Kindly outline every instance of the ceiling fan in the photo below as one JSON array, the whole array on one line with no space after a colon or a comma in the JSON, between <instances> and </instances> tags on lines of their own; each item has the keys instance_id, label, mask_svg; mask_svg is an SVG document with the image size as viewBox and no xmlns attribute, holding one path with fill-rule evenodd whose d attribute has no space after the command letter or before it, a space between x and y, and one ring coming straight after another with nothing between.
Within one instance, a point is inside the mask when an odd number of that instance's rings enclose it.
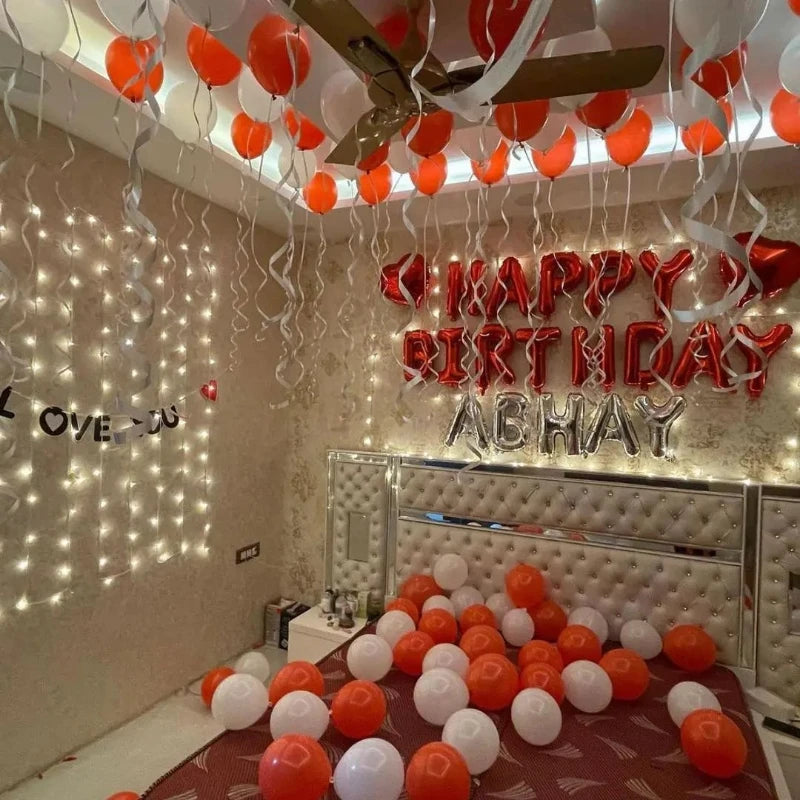
<instances>
[{"instance_id":1,"label":"ceiling fan","mask_svg":"<svg viewBox=\"0 0 800 800\"><path fill-rule=\"evenodd\" d=\"M292 10L354 68L370 77L368 92L375 108L363 115L327 158L327 163L353 165L366 158L401 129L408 120L419 113L419 106L411 89L410 73L426 52L417 32L417 22L424 0L407 0L410 22L405 40L399 48L393 49L348 0L294 0ZM610 51L527 60L493 99L493 103L517 102L640 87L650 82L658 71L664 56L664 47L654 45ZM485 67L481 65L448 72L433 54L429 53L415 80L433 94L446 94L472 84L481 78ZM428 112L439 108L433 102L425 100L421 111Z\"/></svg>"}]
</instances>

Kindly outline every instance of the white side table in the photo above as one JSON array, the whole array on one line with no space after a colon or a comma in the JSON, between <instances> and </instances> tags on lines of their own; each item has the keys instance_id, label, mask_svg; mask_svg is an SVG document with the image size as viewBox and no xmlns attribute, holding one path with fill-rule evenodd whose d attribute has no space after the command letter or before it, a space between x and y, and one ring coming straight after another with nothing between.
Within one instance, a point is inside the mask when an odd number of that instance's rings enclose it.
<instances>
[{"instance_id":1,"label":"white side table","mask_svg":"<svg viewBox=\"0 0 800 800\"><path fill-rule=\"evenodd\" d=\"M350 629L341 629L336 625L328 625L328 615L321 615L320 607L316 606L289 622L288 662L302 660L316 663L324 658L337 648L350 640L367 625L366 619L356 618L354 627Z\"/></svg>"}]
</instances>

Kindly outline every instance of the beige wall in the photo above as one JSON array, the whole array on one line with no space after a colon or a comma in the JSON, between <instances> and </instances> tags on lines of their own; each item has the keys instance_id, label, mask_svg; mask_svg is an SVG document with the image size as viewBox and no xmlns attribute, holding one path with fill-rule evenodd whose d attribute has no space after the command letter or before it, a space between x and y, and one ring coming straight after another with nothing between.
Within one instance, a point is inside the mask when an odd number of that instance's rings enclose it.
<instances>
[{"instance_id":1,"label":"beige wall","mask_svg":"<svg viewBox=\"0 0 800 800\"><path fill-rule=\"evenodd\" d=\"M391 333L411 321L410 313L374 294L379 266L370 258L371 221L366 227L367 243L355 262L350 329L356 338L353 353L345 359L347 340L334 324L320 355L318 395L326 402L315 402L310 394L300 398L290 434L292 504L287 509L292 546L287 549L285 591L314 599L321 589L323 556L320 542L325 526L325 453L332 448L381 451L470 459L465 446L444 447L444 436L460 393L433 383L403 395L400 340ZM515 453L486 455L494 461L515 461L538 466L645 473L677 477L710 477L786 483L798 483L798 451L790 446L798 430L798 390L797 369L800 350L800 287L796 286L779 299L762 302L747 322L759 335L780 321L795 325L795 335L771 363L766 391L758 402L749 400L742 389L733 394L713 392L706 376L684 391L689 406L673 433L675 461L656 460L649 455L642 427L636 417L643 455L627 458L618 444L608 443L593 457L540 456L532 446ZM639 392L622 384L624 333L629 321L654 319L650 281L638 266L634 284L614 299L608 322L616 327L617 389L627 402ZM652 246L668 257L678 250L661 222L655 203L634 206L629 216L627 246L633 252ZM793 187L762 193L771 218L765 235L800 242L800 189ZM485 239L487 256L516 255L529 275L531 268L531 215L513 217L505 245L503 226L491 226ZM550 322L562 328L562 339L548 358L548 388L562 407L570 386L570 333L574 324L563 302ZM324 304L326 318L334 319L347 294L346 267L353 261L345 244L335 246L322 270L327 284ZM563 249L581 251L588 220L585 212L557 213L555 247L546 218L544 252ZM607 240L602 231L603 214L596 208L588 252L618 245L622 228L621 208L610 210ZM416 314L411 326L432 329L454 325L444 315L445 268L440 275L440 294L431 298L430 309ZM440 247L440 263L446 264L453 252L461 255L475 229L475 197L469 233L463 225L444 229ZM408 234L391 234L382 263L395 262L414 246ZM734 231L752 230L754 217L739 207L734 220ZM676 294L676 308L695 302L685 278ZM675 323L675 359L687 336L688 326ZM503 315L512 329L526 324L516 309L508 309ZM353 377L352 406L342 400L342 384ZM437 248L436 235L429 229L426 251L432 261ZM519 355L514 362L519 387L527 369ZM718 283L704 299L715 300L724 288ZM717 259L708 266L708 285L713 285ZM670 202L666 210L677 222L679 205ZM493 391L488 391L484 414L489 421ZM578 324L588 324L578 304L575 314ZM652 390L653 399L664 401L664 395ZM432 313L440 308L443 325ZM471 329L480 322L470 317ZM720 213L727 212L724 197Z\"/></svg>"},{"instance_id":2,"label":"beige wall","mask_svg":"<svg viewBox=\"0 0 800 800\"><path fill-rule=\"evenodd\" d=\"M153 386L142 398L147 407L161 407L186 394L179 407L185 418L177 428L121 448L100 449L98 443L32 435L40 409L18 395L10 401L17 419L0 421L5 438L16 437L16 451L0 463L0 477L23 501L0 530L0 742L0 789L18 781L134 715L219 662L262 639L263 605L278 593L284 495L279 480L285 443L282 413L267 410L276 396L270 365L276 356L273 341L256 344L252 330L241 337L241 366L228 373L231 274L237 268L235 216L214 206L207 213L217 301L212 302L199 258L205 238L200 225L204 202L188 194L185 207L197 230L190 239L187 218L172 215L173 186L147 176L143 204L163 237L175 226L170 239L176 265L158 260L148 268L147 284L155 294L157 314L143 347L154 365ZM25 362L39 362L33 380L17 384L18 391L49 404L74 404L80 413L113 410L114 386L125 384L129 369L119 358L117 318L127 316L120 302L121 190L128 173L124 162L76 140L77 160L61 172L67 149L63 132L46 128L40 143L29 121L21 117L24 145L16 145L6 132L0 139L1 158L12 157L3 174L1 256L28 295L40 295L37 310L28 305L24 323L10 335L11 348ZM48 238L38 238L39 221L30 219L27 231L33 256L24 247L21 225L29 215L23 180L35 162L29 188ZM78 206L73 239L80 248L71 263L62 245L70 243L70 227L53 188L58 178L68 206ZM219 381L219 399L209 416L198 388L212 376ZM260 540L262 557L235 567L234 550ZM21 318L22 299L0 318L3 339ZM277 237L259 231L258 252L265 258L277 245ZM158 311L174 288L173 315ZM206 497L203 479L207 440L210 486ZM208 521L208 556L198 555ZM208 365L209 349L201 340L208 333L216 365ZM14 607L22 596L34 605L21 613ZM106 248L100 230L106 224L113 239ZM64 592L58 606L47 602L57 592ZM39 498L33 506L24 501L31 491ZM18 563L29 557L29 569L20 573ZM202 314L207 306L215 311L210 322ZM257 285L254 265L246 283ZM70 330L75 347L63 349ZM0 496L0 508L8 512L8 499ZM74 300L72 318L62 309ZM134 544L126 537L131 531L140 533ZM138 559L137 569L128 573L132 557ZM160 553L176 556L159 564ZM57 372L71 363L73 374ZM58 544L68 534L68 550ZM119 575L108 587L103 578Z\"/></svg>"}]
</instances>

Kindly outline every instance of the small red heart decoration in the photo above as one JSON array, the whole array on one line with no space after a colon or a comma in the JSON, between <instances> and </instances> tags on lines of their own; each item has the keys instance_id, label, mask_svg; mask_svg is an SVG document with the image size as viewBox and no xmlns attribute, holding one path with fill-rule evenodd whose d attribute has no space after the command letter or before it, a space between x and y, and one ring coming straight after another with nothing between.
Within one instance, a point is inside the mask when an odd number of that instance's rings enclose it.
<instances>
[{"instance_id":1,"label":"small red heart decoration","mask_svg":"<svg viewBox=\"0 0 800 800\"><path fill-rule=\"evenodd\" d=\"M756 240L750 252L750 263L753 270L763 283L762 298L771 298L789 288L800 279L800 245L790 241L774 240L760 235ZM719 260L720 274L727 285L734 282L738 285L744 279L745 271L742 265L736 261L734 266L728 257L721 253ZM740 308L756 295L756 289L751 284L738 304ZM734 238L743 245L748 243L751 233L738 233Z\"/></svg>"},{"instance_id":2,"label":"small red heart decoration","mask_svg":"<svg viewBox=\"0 0 800 800\"><path fill-rule=\"evenodd\" d=\"M427 295L431 287L431 278L430 269L425 263L422 255L417 254L403 273L403 286L413 299L418 309ZM387 299L399 305L408 306L407 301L400 289L400 270L412 256L408 252L396 263L385 266L381 269L380 284L381 292Z\"/></svg>"},{"instance_id":3,"label":"small red heart decoration","mask_svg":"<svg viewBox=\"0 0 800 800\"><path fill-rule=\"evenodd\" d=\"M217 381L213 379L200 388L201 393L204 398L212 402L216 401L218 392Z\"/></svg>"}]
</instances>

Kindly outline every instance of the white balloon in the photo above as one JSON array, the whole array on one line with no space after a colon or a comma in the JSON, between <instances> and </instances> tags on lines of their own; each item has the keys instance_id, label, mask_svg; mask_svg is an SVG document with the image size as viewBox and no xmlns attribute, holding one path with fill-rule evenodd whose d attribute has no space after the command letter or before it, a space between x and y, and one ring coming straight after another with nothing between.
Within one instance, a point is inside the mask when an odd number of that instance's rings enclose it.
<instances>
[{"instance_id":1,"label":"white balloon","mask_svg":"<svg viewBox=\"0 0 800 800\"><path fill-rule=\"evenodd\" d=\"M275 704L270 716L270 732L273 740L288 734L297 734L309 736L316 740L320 739L327 729L329 721L329 710L323 701L311 692L299 690L287 693Z\"/></svg>"},{"instance_id":2,"label":"white balloon","mask_svg":"<svg viewBox=\"0 0 800 800\"><path fill-rule=\"evenodd\" d=\"M409 172L414 168L417 157L409 149L405 141L395 141L390 144L388 162L394 171L400 174L405 174Z\"/></svg>"},{"instance_id":3,"label":"white balloon","mask_svg":"<svg viewBox=\"0 0 800 800\"><path fill-rule=\"evenodd\" d=\"M212 716L228 730L241 730L249 727L257 722L267 710L269 701L267 689L264 684L255 677L247 674L234 674L224 679L218 686L213 695L211 707Z\"/></svg>"},{"instance_id":4,"label":"white balloon","mask_svg":"<svg viewBox=\"0 0 800 800\"><path fill-rule=\"evenodd\" d=\"M483 604L484 600L480 592L472 586L462 586L454 591L450 597L457 620L466 608L472 605L479 604Z\"/></svg>"},{"instance_id":5,"label":"white balloon","mask_svg":"<svg viewBox=\"0 0 800 800\"><path fill-rule=\"evenodd\" d=\"M534 623L528 611L524 608L514 608L506 613L503 618L501 625L502 634L508 644L515 647L520 647L533 639L534 635Z\"/></svg>"},{"instance_id":6,"label":"white balloon","mask_svg":"<svg viewBox=\"0 0 800 800\"><path fill-rule=\"evenodd\" d=\"M217 119L217 108L216 101L208 89L193 82L184 82L175 85L168 94L164 106L163 122L180 141L190 144L195 144L206 138L215 127Z\"/></svg>"},{"instance_id":7,"label":"white balloon","mask_svg":"<svg viewBox=\"0 0 800 800\"><path fill-rule=\"evenodd\" d=\"M703 118L701 114L685 99L680 91L674 91L672 95L672 101L670 106L670 98L669 94L665 94L662 101L662 107L666 117L673 120L675 124L681 127L686 127Z\"/></svg>"},{"instance_id":8,"label":"white balloon","mask_svg":"<svg viewBox=\"0 0 800 800\"><path fill-rule=\"evenodd\" d=\"M374 738L368 738L355 743L345 753L336 766L333 776L334 788L341 800L374 800L379 797L383 800L397 800L403 789L404 779L404 767L402 758L396 748L385 740Z\"/></svg>"},{"instance_id":9,"label":"white balloon","mask_svg":"<svg viewBox=\"0 0 800 800\"><path fill-rule=\"evenodd\" d=\"M156 35L157 31L153 23L153 16L157 21L162 28L166 22L170 7L170 0L148 0L148 6L141 15L136 17L143 0L97 0L97 5L110 24L121 33L131 38L140 39L148 39Z\"/></svg>"},{"instance_id":10,"label":"white balloon","mask_svg":"<svg viewBox=\"0 0 800 800\"><path fill-rule=\"evenodd\" d=\"M353 165L344 165L338 164L333 166L334 171L343 178L349 181L354 181L359 177L360 171Z\"/></svg>"},{"instance_id":11,"label":"white balloon","mask_svg":"<svg viewBox=\"0 0 800 800\"><path fill-rule=\"evenodd\" d=\"M680 728L686 717L694 711L701 709L709 709L721 711L721 707L718 699L708 688L694 681L684 681L673 686L667 697L667 708L672 721Z\"/></svg>"},{"instance_id":12,"label":"white balloon","mask_svg":"<svg viewBox=\"0 0 800 800\"><path fill-rule=\"evenodd\" d=\"M563 115L551 112L540 131L534 137L527 142L532 149L544 152L548 151L562 136L566 128L566 121Z\"/></svg>"},{"instance_id":13,"label":"white balloon","mask_svg":"<svg viewBox=\"0 0 800 800\"><path fill-rule=\"evenodd\" d=\"M560 733L562 725L562 715L558 704L550 694L540 688L529 688L521 691L515 698L511 707L511 717L513 726L521 738L530 744L538 746L548 745L554 741Z\"/></svg>"},{"instance_id":14,"label":"white balloon","mask_svg":"<svg viewBox=\"0 0 800 800\"><path fill-rule=\"evenodd\" d=\"M346 660L349 671L356 679L377 682L384 678L391 668L393 659L392 649L386 640L375 634L366 634L355 639L348 649Z\"/></svg>"},{"instance_id":15,"label":"white balloon","mask_svg":"<svg viewBox=\"0 0 800 800\"><path fill-rule=\"evenodd\" d=\"M442 732L442 741L454 747L463 757L471 775L478 775L488 770L498 758L500 746L499 734L495 725L489 716L480 711L468 708L454 713L447 721Z\"/></svg>"},{"instance_id":16,"label":"white balloon","mask_svg":"<svg viewBox=\"0 0 800 800\"><path fill-rule=\"evenodd\" d=\"M17 43L17 37L12 31L10 21L14 23L25 50L47 56L52 55L60 50L68 35L70 24L69 12L65 0L7 0L5 6L0 2L0 27Z\"/></svg>"},{"instance_id":17,"label":"white balloon","mask_svg":"<svg viewBox=\"0 0 800 800\"><path fill-rule=\"evenodd\" d=\"M780 81L784 88L789 92L796 95L800 94L800 36L796 36L787 45L782 54L779 62L778 73Z\"/></svg>"},{"instance_id":18,"label":"white balloon","mask_svg":"<svg viewBox=\"0 0 800 800\"><path fill-rule=\"evenodd\" d=\"M316 157L313 151L303 151L287 146L281 150L278 160L279 175L281 179L286 176L286 183L290 188L297 189L303 188L317 171Z\"/></svg>"},{"instance_id":19,"label":"white balloon","mask_svg":"<svg viewBox=\"0 0 800 800\"><path fill-rule=\"evenodd\" d=\"M246 0L176 0L186 14L195 24L206 27L213 31L220 30L230 27L241 16Z\"/></svg>"},{"instance_id":20,"label":"white balloon","mask_svg":"<svg viewBox=\"0 0 800 800\"><path fill-rule=\"evenodd\" d=\"M260 85L247 65L243 65L238 80L238 96L240 104L245 113L254 120L262 122L271 122L279 118L283 112L284 101L282 97L274 97Z\"/></svg>"},{"instance_id":21,"label":"white balloon","mask_svg":"<svg viewBox=\"0 0 800 800\"><path fill-rule=\"evenodd\" d=\"M674 20L678 31L689 46L694 50L706 44L711 35L715 23L719 22L719 37L712 56L724 55L730 52L749 36L763 18L769 0L692 0L676 0Z\"/></svg>"},{"instance_id":22,"label":"white balloon","mask_svg":"<svg viewBox=\"0 0 800 800\"><path fill-rule=\"evenodd\" d=\"M511 600L505 592L499 592L491 595L487 600L485 604L494 614L497 627L501 627L503 619L508 612L515 608Z\"/></svg>"},{"instance_id":23,"label":"white balloon","mask_svg":"<svg viewBox=\"0 0 800 800\"><path fill-rule=\"evenodd\" d=\"M320 107L323 120L329 131L336 139L341 139L352 128L362 115L373 107L368 95L366 86L359 76L350 70L345 69L330 76L322 86L320 97Z\"/></svg>"},{"instance_id":24,"label":"white balloon","mask_svg":"<svg viewBox=\"0 0 800 800\"><path fill-rule=\"evenodd\" d=\"M454 713L466 708L469 703L469 691L462 677L452 670L443 668L436 668L423 673L418 679L414 688L413 699L417 711L424 720L432 725L443 726Z\"/></svg>"},{"instance_id":25,"label":"white balloon","mask_svg":"<svg viewBox=\"0 0 800 800\"><path fill-rule=\"evenodd\" d=\"M579 660L568 665L562 673L566 697L575 708L586 713L598 713L608 706L612 698L612 685L608 674L596 663L586 660Z\"/></svg>"},{"instance_id":26,"label":"white balloon","mask_svg":"<svg viewBox=\"0 0 800 800\"><path fill-rule=\"evenodd\" d=\"M658 632L650 623L640 620L630 620L623 625L620 632L620 640L622 647L634 651L645 660L652 659L660 653L663 645L661 636Z\"/></svg>"},{"instance_id":27,"label":"white balloon","mask_svg":"<svg viewBox=\"0 0 800 800\"><path fill-rule=\"evenodd\" d=\"M443 589L447 591L453 591L464 585L468 576L468 565L464 558L454 553L449 553L441 556L435 561L433 569L433 577L437 584Z\"/></svg>"},{"instance_id":28,"label":"white balloon","mask_svg":"<svg viewBox=\"0 0 800 800\"><path fill-rule=\"evenodd\" d=\"M234 670L238 673L250 674L265 684L269 678L271 670L268 659L260 652L253 651L244 654L238 659L234 665Z\"/></svg>"},{"instance_id":29,"label":"white balloon","mask_svg":"<svg viewBox=\"0 0 800 800\"><path fill-rule=\"evenodd\" d=\"M611 50L611 43L609 37L603 29L598 26L593 29L572 34L552 39L545 45L544 54L546 58L596 52ZM578 107L587 103L595 97L594 93L576 95L554 98L561 106L568 110L573 111Z\"/></svg>"},{"instance_id":30,"label":"white balloon","mask_svg":"<svg viewBox=\"0 0 800 800\"><path fill-rule=\"evenodd\" d=\"M454 644L446 643L441 643L433 646L426 654L423 660L422 668L424 673L434 669L442 668L454 672L465 680L469 667L469 658L463 650Z\"/></svg>"},{"instance_id":31,"label":"white balloon","mask_svg":"<svg viewBox=\"0 0 800 800\"><path fill-rule=\"evenodd\" d=\"M392 610L385 613L379 620L376 627L376 634L387 642L393 650L393 648L401 637L407 633L414 631L416 627L414 622L410 615L400 610Z\"/></svg>"},{"instance_id":32,"label":"white balloon","mask_svg":"<svg viewBox=\"0 0 800 800\"><path fill-rule=\"evenodd\" d=\"M493 125L489 124L456 129L453 134L453 141L469 159L479 162L486 160L496 149L502 138L500 131Z\"/></svg>"},{"instance_id":33,"label":"white balloon","mask_svg":"<svg viewBox=\"0 0 800 800\"><path fill-rule=\"evenodd\" d=\"M434 595L426 600L423 604L422 609L423 614L430 610L439 609L444 610L455 617L455 612L453 604L450 599L443 595Z\"/></svg>"},{"instance_id":34,"label":"white balloon","mask_svg":"<svg viewBox=\"0 0 800 800\"><path fill-rule=\"evenodd\" d=\"M609 631L608 624L604 617L597 611L590 607L580 607L573 610L568 617L568 625L582 625L592 630L597 636L601 645L607 641Z\"/></svg>"}]
</instances>

